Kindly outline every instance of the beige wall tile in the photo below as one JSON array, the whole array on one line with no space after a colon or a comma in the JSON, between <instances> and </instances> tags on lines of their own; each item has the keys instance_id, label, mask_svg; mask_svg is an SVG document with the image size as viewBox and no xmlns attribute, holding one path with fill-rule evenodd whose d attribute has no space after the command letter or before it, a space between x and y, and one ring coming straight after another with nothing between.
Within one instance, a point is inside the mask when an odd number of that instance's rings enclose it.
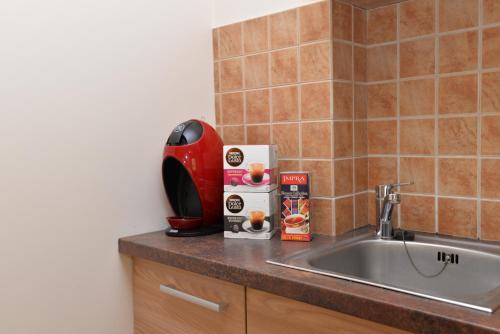
<instances>
[{"instance_id":1,"label":"beige wall tile","mask_svg":"<svg viewBox=\"0 0 500 334\"><path fill-rule=\"evenodd\" d=\"M214 65L214 89L216 93L220 92L220 64L219 62L215 62Z\"/></svg>"},{"instance_id":2,"label":"beige wall tile","mask_svg":"<svg viewBox=\"0 0 500 334\"><path fill-rule=\"evenodd\" d=\"M396 79L397 73L397 50L396 45L387 45L379 46L367 49L367 81L374 81L389 80Z\"/></svg>"},{"instance_id":3,"label":"beige wall tile","mask_svg":"<svg viewBox=\"0 0 500 334\"><path fill-rule=\"evenodd\" d=\"M478 124L477 117L463 117L459 118L449 118L439 119L438 123L439 131L439 155L476 155L477 151L477 128Z\"/></svg>"},{"instance_id":4,"label":"beige wall tile","mask_svg":"<svg viewBox=\"0 0 500 334\"><path fill-rule=\"evenodd\" d=\"M430 119L423 120L400 120L400 152L403 154L434 154L434 126L435 128L434 120Z\"/></svg>"},{"instance_id":5,"label":"beige wall tile","mask_svg":"<svg viewBox=\"0 0 500 334\"><path fill-rule=\"evenodd\" d=\"M488 24L500 22L500 2L497 0L483 0L483 20L484 24Z\"/></svg>"},{"instance_id":6,"label":"beige wall tile","mask_svg":"<svg viewBox=\"0 0 500 334\"><path fill-rule=\"evenodd\" d=\"M295 158L300 156L299 147L299 123L292 123L290 124L272 124L272 140L273 144L277 144L279 157L284 158Z\"/></svg>"},{"instance_id":7,"label":"beige wall tile","mask_svg":"<svg viewBox=\"0 0 500 334\"><path fill-rule=\"evenodd\" d=\"M273 122L288 121L294 121L299 119L298 98L298 86L285 86L285 87L272 88L272 116Z\"/></svg>"},{"instance_id":8,"label":"beige wall tile","mask_svg":"<svg viewBox=\"0 0 500 334\"><path fill-rule=\"evenodd\" d=\"M220 57L223 58L238 56L243 54L242 39L242 23L236 23L230 25L224 26L219 28L220 51Z\"/></svg>"},{"instance_id":9,"label":"beige wall tile","mask_svg":"<svg viewBox=\"0 0 500 334\"><path fill-rule=\"evenodd\" d=\"M473 113L477 112L477 76L475 75L456 76L450 77L441 77L439 85L439 113L443 114L456 113Z\"/></svg>"},{"instance_id":10,"label":"beige wall tile","mask_svg":"<svg viewBox=\"0 0 500 334\"><path fill-rule=\"evenodd\" d=\"M406 42L400 44L400 76L404 78L407 77L419 76L433 74L435 71L435 39L433 38L419 40Z\"/></svg>"},{"instance_id":11,"label":"beige wall tile","mask_svg":"<svg viewBox=\"0 0 500 334\"><path fill-rule=\"evenodd\" d=\"M326 119L330 118L330 99L331 93L330 82L323 82L321 83L303 84L300 89L301 91L300 98L301 96L301 119L305 120Z\"/></svg>"},{"instance_id":12,"label":"beige wall tile","mask_svg":"<svg viewBox=\"0 0 500 334\"><path fill-rule=\"evenodd\" d=\"M353 193L353 170L354 168L353 163L353 159L344 159L340 160L334 160L334 173L335 183L334 181L335 189L335 193L334 191L335 196L341 196L351 194Z\"/></svg>"},{"instance_id":13,"label":"beige wall tile","mask_svg":"<svg viewBox=\"0 0 500 334\"><path fill-rule=\"evenodd\" d=\"M438 225L439 223L438 233L461 237L475 238L477 235L477 205L475 200L466 200L443 198L439 198L438 205Z\"/></svg>"},{"instance_id":14,"label":"beige wall tile","mask_svg":"<svg viewBox=\"0 0 500 334\"><path fill-rule=\"evenodd\" d=\"M333 227L332 204L332 200L328 199L315 199L317 198L311 200L311 229L313 233L321 234L326 235L333 235Z\"/></svg>"},{"instance_id":15,"label":"beige wall tile","mask_svg":"<svg viewBox=\"0 0 500 334\"><path fill-rule=\"evenodd\" d=\"M387 6L374 9L367 12L367 40L368 44L373 44L387 42L396 40L397 22L396 5Z\"/></svg>"},{"instance_id":16,"label":"beige wall tile","mask_svg":"<svg viewBox=\"0 0 500 334\"><path fill-rule=\"evenodd\" d=\"M478 44L478 35L476 31L472 31L455 34L440 36L439 61L439 69L441 73L457 72L477 69L478 65L478 58L477 54Z\"/></svg>"},{"instance_id":17,"label":"beige wall tile","mask_svg":"<svg viewBox=\"0 0 500 334\"><path fill-rule=\"evenodd\" d=\"M240 145L245 144L245 130L244 126L224 126L223 129L223 140L225 145Z\"/></svg>"},{"instance_id":18,"label":"beige wall tile","mask_svg":"<svg viewBox=\"0 0 500 334\"><path fill-rule=\"evenodd\" d=\"M500 199L500 160L488 159L483 159L481 162L481 196L484 198L493 198Z\"/></svg>"},{"instance_id":19,"label":"beige wall tile","mask_svg":"<svg viewBox=\"0 0 500 334\"><path fill-rule=\"evenodd\" d=\"M368 154L368 152L367 121L358 121L354 122L354 155L357 156L363 156Z\"/></svg>"},{"instance_id":20,"label":"beige wall tile","mask_svg":"<svg viewBox=\"0 0 500 334\"><path fill-rule=\"evenodd\" d=\"M367 87L366 85L362 85L356 84L354 88L354 115L355 119L366 119L368 111L367 110L368 97L367 96Z\"/></svg>"},{"instance_id":21,"label":"beige wall tile","mask_svg":"<svg viewBox=\"0 0 500 334\"><path fill-rule=\"evenodd\" d=\"M481 239L493 241L500 241L500 215L498 214L500 211L500 202L490 202L482 201L481 206Z\"/></svg>"},{"instance_id":22,"label":"beige wall tile","mask_svg":"<svg viewBox=\"0 0 500 334\"><path fill-rule=\"evenodd\" d=\"M265 87L269 86L269 57L267 53L259 54L245 57L244 63L245 65L245 88L248 89L256 88Z\"/></svg>"},{"instance_id":23,"label":"beige wall tile","mask_svg":"<svg viewBox=\"0 0 500 334\"><path fill-rule=\"evenodd\" d=\"M353 205L354 201L353 202L353 197L347 197L340 199L335 199L335 235L340 235L349 231L354 228L353 210L354 211Z\"/></svg>"},{"instance_id":24,"label":"beige wall tile","mask_svg":"<svg viewBox=\"0 0 500 334\"><path fill-rule=\"evenodd\" d=\"M485 29L483 32L483 53L482 57L483 67L485 68L500 67L500 26L495 28Z\"/></svg>"},{"instance_id":25,"label":"beige wall tile","mask_svg":"<svg viewBox=\"0 0 500 334\"><path fill-rule=\"evenodd\" d=\"M301 81L313 81L326 80L331 78L330 73L331 55L330 46L330 42L324 42L322 43L318 43L302 46L300 48L300 77Z\"/></svg>"},{"instance_id":26,"label":"beige wall tile","mask_svg":"<svg viewBox=\"0 0 500 334\"><path fill-rule=\"evenodd\" d=\"M218 60L220 58L219 47L219 29L213 29L212 32L212 40L213 54L214 60Z\"/></svg>"},{"instance_id":27,"label":"beige wall tile","mask_svg":"<svg viewBox=\"0 0 500 334\"><path fill-rule=\"evenodd\" d=\"M336 158L345 157L349 157L353 155L353 122L344 121L340 122L335 121L334 124L334 157Z\"/></svg>"},{"instance_id":28,"label":"beige wall tile","mask_svg":"<svg viewBox=\"0 0 500 334\"><path fill-rule=\"evenodd\" d=\"M222 115L220 105L221 96L220 94L216 94L215 97L215 117L216 125L221 125L222 123Z\"/></svg>"},{"instance_id":29,"label":"beige wall tile","mask_svg":"<svg viewBox=\"0 0 500 334\"><path fill-rule=\"evenodd\" d=\"M311 173L311 194L314 198L315 196L322 197L327 197L332 196L332 185L333 181L332 174L332 161L302 160L302 170L307 171Z\"/></svg>"},{"instance_id":30,"label":"beige wall tile","mask_svg":"<svg viewBox=\"0 0 500 334\"><path fill-rule=\"evenodd\" d=\"M235 93L222 94L221 99L222 120L224 125L239 124L243 124L244 117L243 116L244 111L243 102L243 93L239 92Z\"/></svg>"},{"instance_id":31,"label":"beige wall tile","mask_svg":"<svg viewBox=\"0 0 500 334\"><path fill-rule=\"evenodd\" d=\"M354 10L353 15L353 20L354 30L353 39L355 43L365 44L366 42L367 28L367 13L366 11L359 8L354 7L353 10Z\"/></svg>"},{"instance_id":32,"label":"beige wall tile","mask_svg":"<svg viewBox=\"0 0 500 334\"><path fill-rule=\"evenodd\" d=\"M226 91L240 89L243 87L242 67L242 60L240 58L236 59L225 60L220 63L221 81L220 85L221 87L221 91Z\"/></svg>"},{"instance_id":33,"label":"beige wall tile","mask_svg":"<svg viewBox=\"0 0 500 334\"><path fill-rule=\"evenodd\" d=\"M388 84L375 84L367 86L367 118L388 117L396 117L396 83L390 83Z\"/></svg>"},{"instance_id":34,"label":"beige wall tile","mask_svg":"<svg viewBox=\"0 0 500 334\"><path fill-rule=\"evenodd\" d=\"M244 46L244 53L250 53L268 50L269 49L268 40L268 17L264 16L243 22Z\"/></svg>"},{"instance_id":35,"label":"beige wall tile","mask_svg":"<svg viewBox=\"0 0 500 334\"><path fill-rule=\"evenodd\" d=\"M482 118L481 137L481 155L500 155L500 116L488 116Z\"/></svg>"},{"instance_id":36,"label":"beige wall tile","mask_svg":"<svg viewBox=\"0 0 500 334\"><path fill-rule=\"evenodd\" d=\"M393 120L394 121L368 121L367 131L368 149L368 154L397 154L397 141L395 140L397 137L397 121Z\"/></svg>"},{"instance_id":37,"label":"beige wall tile","mask_svg":"<svg viewBox=\"0 0 500 334\"><path fill-rule=\"evenodd\" d=\"M355 81L364 82L367 80L367 49L363 47L355 46L354 49L354 55L353 59L354 65L354 79Z\"/></svg>"},{"instance_id":38,"label":"beige wall tile","mask_svg":"<svg viewBox=\"0 0 500 334\"><path fill-rule=\"evenodd\" d=\"M333 85L333 99L334 103L333 114L334 119L353 119L353 85L350 83L345 83L335 82Z\"/></svg>"},{"instance_id":39,"label":"beige wall tile","mask_svg":"<svg viewBox=\"0 0 500 334\"><path fill-rule=\"evenodd\" d=\"M334 79L351 80L352 78L353 54L353 48L351 45L337 42L333 42L333 75Z\"/></svg>"},{"instance_id":40,"label":"beige wall tile","mask_svg":"<svg viewBox=\"0 0 500 334\"><path fill-rule=\"evenodd\" d=\"M500 112L500 72L495 72L491 73L482 73L482 95L481 99L482 103L482 112Z\"/></svg>"},{"instance_id":41,"label":"beige wall tile","mask_svg":"<svg viewBox=\"0 0 500 334\"><path fill-rule=\"evenodd\" d=\"M337 1L333 1L333 18L332 22L333 26L333 37L336 39L340 39L348 41L352 41L353 37L352 38L353 14L352 15L353 8L351 5L347 4Z\"/></svg>"},{"instance_id":42,"label":"beige wall tile","mask_svg":"<svg viewBox=\"0 0 500 334\"><path fill-rule=\"evenodd\" d=\"M435 31L435 0L411 0L400 3L400 34L401 38L407 38L430 34Z\"/></svg>"},{"instance_id":43,"label":"beige wall tile","mask_svg":"<svg viewBox=\"0 0 500 334\"><path fill-rule=\"evenodd\" d=\"M300 161L298 160L279 160L278 162L278 166L279 172L285 172L290 171L294 172L296 171L300 171Z\"/></svg>"},{"instance_id":44,"label":"beige wall tile","mask_svg":"<svg viewBox=\"0 0 500 334\"><path fill-rule=\"evenodd\" d=\"M441 32L442 32L473 27L478 25L478 0L439 0L439 27Z\"/></svg>"},{"instance_id":45,"label":"beige wall tile","mask_svg":"<svg viewBox=\"0 0 500 334\"><path fill-rule=\"evenodd\" d=\"M439 159L439 195L458 196L477 196L477 163L476 159Z\"/></svg>"},{"instance_id":46,"label":"beige wall tile","mask_svg":"<svg viewBox=\"0 0 500 334\"><path fill-rule=\"evenodd\" d=\"M414 181L413 185L403 187L400 191L414 193L435 194L435 158L406 157L400 157L400 182L407 182Z\"/></svg>"},{"instance_id":47,"label":"beige wall tile","mask_svg":"<svg viewBox=\"0 0 500 334\"><path fill-rule=\"evenodd\" d=\"M245 92L246 98L246 122L251 124L252 123L266 123L270 121L270 94L269 89L263 89L261 90L254 90Z\"/></svg>"},{"instance_id":48,"label":"beige wall tile","mask_svg":"<svg viewBox=\"0 0 500 334\"><path fill-rule=\"evenodd\" d=\"M419 80L404 81L400 82L400 115L403 116L432 115L435 111L435 86L434 79L425 79Z\"/></svg>"},{"instance_id":49,"label":"beige wall tile","mask_svg":"<svg viewBox=\"0 0 500 334\"><path fill-rule=\"evenodd\" d=\"M367 191L368 187L368 158L357 158L359 159L354 159L354 174L355 192Z\"/></svg>"},{"instance_id":50,"label":"beige wall tile","mask_svg":"<svg viewBox=\"0 0 500 334\"><path fill-rule=\"evenodd\" d=\"M397 158L369 158L368 163L368 179L369 189L374 189L376 185L397 183Z\"/></svg>"},{"instance_id":51,"label":"beige wall tile","mask_svg":"<svg viewBox=\"0 0 500 334\"><path fill-rule=\"evenodd\" d=\"M435 233L435 197L411 196L405 195L403 200L401 202L401 228L406 229L430 233Z\"/></svg>"},{"instance_id":52,"label":"beige wall tile","mask_svg":"<svg viewBox=\"0 0 500 334\"><path fill-rule=\"evenodd\" d=\"M331 143L332 129L332 125L331 121L322 121L324 122L301 123L302 135L302 157L309 158L331 158L332 154Z\"/></svg>"},{"instance_id":53,"label":"beige wall tile","mask_svg":"<svg viewBox=\"0 0 500 334\"><path fill-rule=\"evenodd\" d=\"M319 2L304 6L299 8L300 24L300 39L301 43L330 38L330 18L329 1L321 1Z\"/></svg>"},{"instance_id":54,"label":"beige wall tile","mask_svg":"<svg viewBox=\"0 0 500 334\"><path fill-rule=\"evenodd\" d=\"M271 53L271 82L273 85L278 84L282 84L293 83L297 82L298 78L298 72L297 68L298 64L297 55L297 48L290 48L285 50L275 51Z\"/></svg>"},{"instance_id":55,"label":"beige wall tile","mask_svg":"<svg viewBox=\"0 0 500 334\"><path fill-rule=\"evenodd\" d=\"M368 217L368 193L365 193L361 194L355 195L355 228L359 228L365 226L369 224Z\"/></svg>"},{"instance_id":56,"label":"beige wall tile","mask_svg":"<svg viewBox=\"0 0 500 334\"><path fill-rule=\"evenodd\" d=\"M297 14L298 12L296 8L291 10L275 14L270 16L270 40L271 48L275 49L287 47L297 45L297 33L298 25Z\"/></svg>"},{"instance_id":57,"label":"beige wall tile","mask_svg":"<svg viewBox=\"0 0 500 334\"><path fill-rule=\"evenodd\" d=\"M247 144L250 145L268 145L271 143L270 138L270 125L265 124L267 125L260 125L246 126L247 136Z\"/></svg>"}]
</instances>

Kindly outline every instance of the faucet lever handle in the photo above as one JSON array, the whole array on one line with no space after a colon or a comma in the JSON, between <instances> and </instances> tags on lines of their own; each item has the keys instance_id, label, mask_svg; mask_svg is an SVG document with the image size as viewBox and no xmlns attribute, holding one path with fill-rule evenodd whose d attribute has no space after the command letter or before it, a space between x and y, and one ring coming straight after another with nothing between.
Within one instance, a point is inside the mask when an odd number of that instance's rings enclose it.
<instances>
[{"instance_id":1,"label":"faucet lever handle","mask_svg":"<svg viewBox=\"0 0 500 334\"><path fill-rule=\"evenodd\" d=\"M395 184L391 184L391 186L392 188L405 186L409 186L414 184L414 181L410 181L408 182L404 182Z\"/></svg>"}]
</instances>

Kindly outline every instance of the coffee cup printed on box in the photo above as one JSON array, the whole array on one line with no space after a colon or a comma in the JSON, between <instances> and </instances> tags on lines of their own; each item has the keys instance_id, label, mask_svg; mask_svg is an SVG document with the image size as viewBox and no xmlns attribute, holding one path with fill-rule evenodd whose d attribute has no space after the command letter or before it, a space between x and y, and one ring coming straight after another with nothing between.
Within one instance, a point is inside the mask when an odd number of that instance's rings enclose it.
<instances>
[{"instance_id":1,"label":"coffee cup printed on box","mask_svg":"<svg viewBox=\"0 0 500 334\"><path fill-rule=\"evenodd\" d=\"M268 192L277 188L276 176L277 166L277 145L225 145L223 150L224 168L224 191L252 192Z\"/></svg>"},{"instance_id":2,"label":"coffee cup printed on box","mask_svg":"<svg viewBox=\"0 0 500 334\"><path fill-rule=\"evenodd\" d=\"M277 194L277 190L267 193L224 192L224 237L229 238L262 239L270 239L275 232L275 213Z\"/></svg>"},{"instance_id":3,"label":"coffee cup printed on box","mask_svg":"<svg viewBox=\"0 0 500 334\"><path fill-rule=\"evenodd\" d=\"M280 174L280 191L281 195L280 199L281 213L281 240L307 241L311 241L312 237L310 226L310 175L306 172L285 172Z\"/></svg>"}]
</instances>

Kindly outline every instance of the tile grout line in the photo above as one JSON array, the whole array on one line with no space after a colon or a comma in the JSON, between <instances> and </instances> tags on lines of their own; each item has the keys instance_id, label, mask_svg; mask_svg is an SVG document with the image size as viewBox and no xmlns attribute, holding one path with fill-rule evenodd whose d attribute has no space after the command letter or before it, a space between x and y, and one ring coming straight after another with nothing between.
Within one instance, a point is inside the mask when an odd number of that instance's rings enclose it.
<instances>
[{"instance_id":1,"label":"tile grout line","mask_svg":"<svg viewBox=\"0 0 500 334\"><path fill-rule=\"evenodd\" d=\"M351 85L352 91L352 104L351 108L352 118L352 188L351 190L353 194L353 220L352 224L353 229L356 228L357 215L356 196L355 194L356 190L356 166L354 157L355 149L354 150L355 144L354 111L354 81L355 77L354 68L354 10L353 6L350 6L351 12L351 36L352 40L351 43L351 77L352 81Z\"/></svg>"},{"instance_id":2,"label":"tile grout line","mask_svg":"<svg viewBox=\"0 0 500 334\"><path fill-rule=\"evenodd\" d=\"M221 134L222 139L224 142L224 126L223 128L224 123L223 116L222 95L222 63L220 55L220 43L221 45L220 36L220 30L218 27L216 30L217 40L217 44L218 52L217 59L219 63L218 79L219 83L218 92L219 90L219 109L220 125L219 123Z\"/></svg>"},{"instance_id":3,"label":"tile grout line","mask_svg":"<svg viewBox=\"0 0 500 334\"><path fill-rule=\"evenodd\" d=\"M400 2L396 6L396 39L397 43L396 48L396 76L397 80L396 89L396 119L397 117L396 126L396 136L397 166L397 183L401 183L401 172L400 143L401 145L400 134L401 129L400 120L400 84L401 68L400 53L401 55L400 46ZM398 227L401 227L401 206L400 204L397 211L398 223Z\"/></svg>"},{"instance_id":4,"label":"tile grout line","mask_svg":"<svg viewBox=\"0 0 500 334\"><path fill-rule=\"evenodd\" d=\"M241 25L241 40L243 56L242 57L242 85L245 92L247 88L246 79L246 60L248 55L245 54L245 42L244 44L245 38L244 39L245 30L245 26L242 22ZM246 123L246 93L242 91L243 99L243 121L244 127L243 125L244 144L248 144L247 128Z\"/></svg>"},{"instance_id":5,"label":"tile grout line","mask_svg":"<svg viewBox=\"0 0 500 334\"><path fill-rule=\"evenodd\" d=\"M435 12L434 33L435 43L435 62L434 85L434 137L435 135L434 144L434 152L435 156L434 161L434 189L435 195L434 206L434 232L437 233L439 232L439 161L439 112L439 91L440 83L439 79L440 65L439 57L440 51L440 41L437 32L439 29L439 0L434 0Z\"/></svg>"},{"instance_id":6,"label":"tile grout line","mask_svg":"<svg viewBox=\"0 0 500 334\"><path fill-rule=\"evenodd\" d=\"M477 173L476 171L477 179L477 208L476 227L477 239L481 239L482 211L481 199L482 193L482 162L481 157L482 135L482 110L481 105L482 93L481 95L482 87L482 71L483 64L482 60L483 50L483 14L484 0L477 0L478 2L479 15L478 20L479 29L478 36L478 65L477 86L477 111L479 114L477 118Z\"/></svg>"},{"instance_id":7,"label":"tile grout line","mask_svg":"<svg viewBox=\"0 0 500 334\"><path fill-rule=\"evenodd\" d=\"M298 8L295 13L296 17L296 32L297 36L296 55L297 62L296 66L297 76L297 85L301 81L302 77L301 72L301 63L300 59L301 55L300 49L302 44L300 33L301 26L300 21L300 8ZM299 148L298 152L299 158L299 170L303 171L303 164L302 160L303 156L302 137L303 136L302 131L302 122L301 111L299 108L298 133L298 142ZM297 87L298 92L297 93L299 102L300 100L300 91Z\"/></svg>"},{"instance_id":8,"label":"tile grout line","mask_svg":"<svg viewBox=\"0 0 500 334\"><path fill-rule=\"evenodd\" d=\"M330 149L330 156L331 154L330 163L331 185L330 189L331 195L331 221L332 235L336 235L336 207L335 176L335 152L334 148L335 142L335 132L334 128L335 124L333 120L335 117L335 111L334 102L335 104L334 88L335 84L333 80L335 80L334 69L333 64L335 60L334 53L334 22L333 24L334 17L333 13L334 9L333 2L334 0L330 0L329 3L331 7L329 11L330 23L329 21L331 38L330 54L331 60L329 65L330 67L330 78L332 79L330 97L330 116L332 120L331 126Z\"/></svg>"}]
</instances>

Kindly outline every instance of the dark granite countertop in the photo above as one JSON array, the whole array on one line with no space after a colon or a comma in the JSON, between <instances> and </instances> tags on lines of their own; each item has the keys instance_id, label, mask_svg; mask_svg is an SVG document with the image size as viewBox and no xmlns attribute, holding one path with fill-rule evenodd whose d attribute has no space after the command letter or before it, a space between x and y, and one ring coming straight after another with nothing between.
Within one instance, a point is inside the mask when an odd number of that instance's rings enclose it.
<instances>
[{"instance_id":1,"label":"dark granite countertop","mask_svg":"<svg viewBox=\"0 0 500 334\"><path fill-rule=\"evenodd\" d=\"M277 235L272 240L256 240L224 239L222 234L192 238L183 238L167 237L162 231L119 239L119 249L121 253L154 261L211 277L224 280L249 287L355 316L413 332L422 333L500 333L500 309L492 314L370 286L349 281L268 264L266 260L313 247L321 247L328 243L335 242L336 237L316 236L312 242L303 242L281 241ZM357 233L366 233L365 229ZM347 237L356 233L352 232Z\"/></svg>"}]
</instances>

